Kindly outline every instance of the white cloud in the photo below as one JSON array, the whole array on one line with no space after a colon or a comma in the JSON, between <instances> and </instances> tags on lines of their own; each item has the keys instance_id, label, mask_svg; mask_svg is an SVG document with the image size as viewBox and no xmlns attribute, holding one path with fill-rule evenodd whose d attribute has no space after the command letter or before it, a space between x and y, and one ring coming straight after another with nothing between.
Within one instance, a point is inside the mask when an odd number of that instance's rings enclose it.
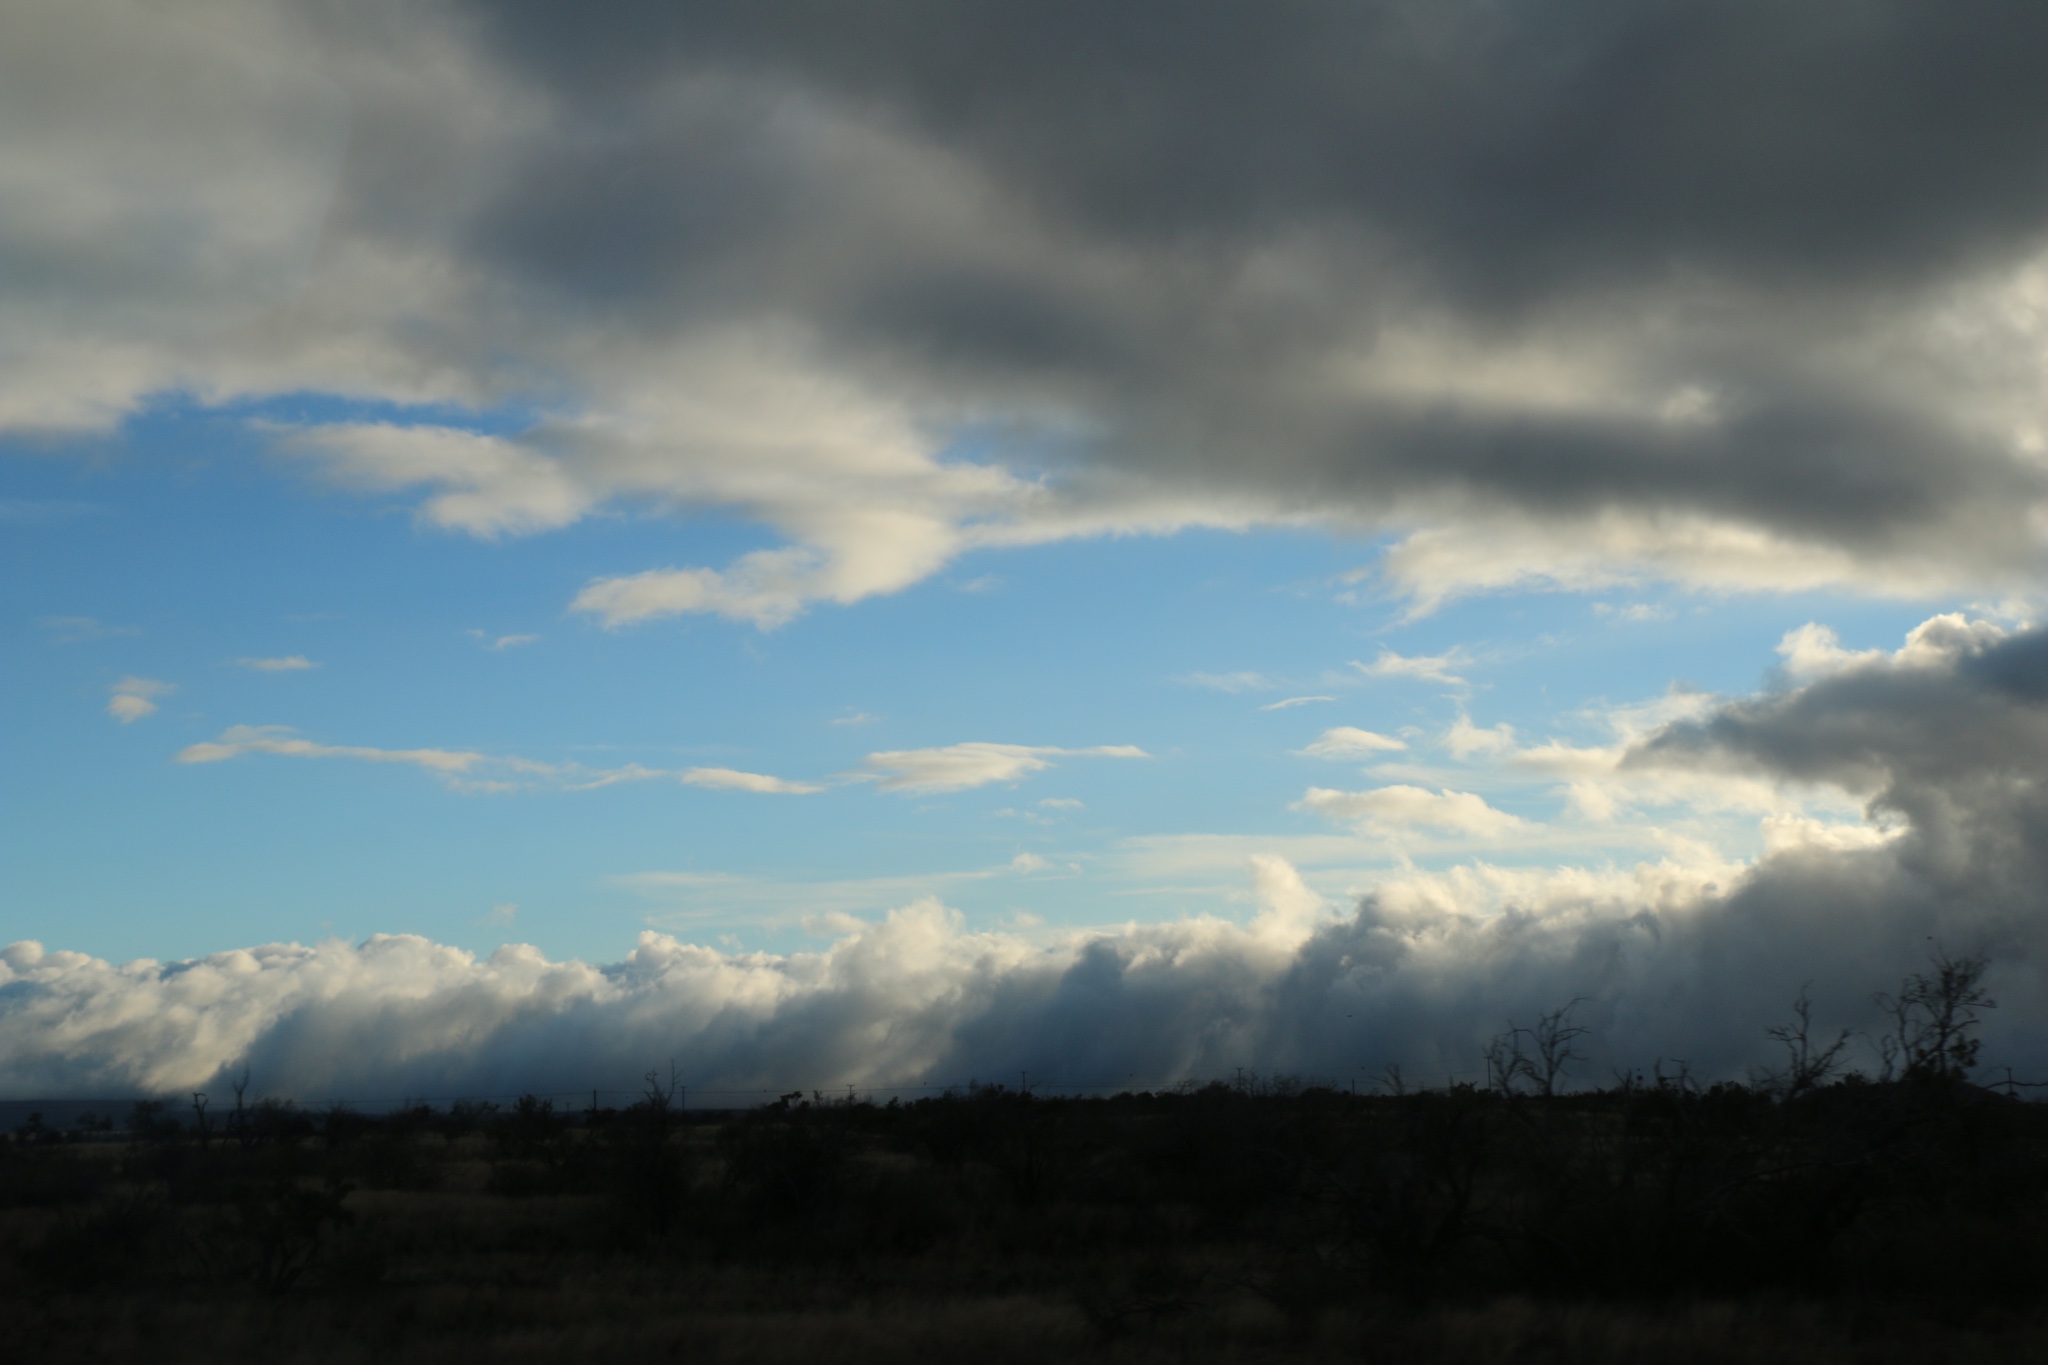
<instances>
[{"instance_id":1,"label":"white cloud","mask_svg":"<svg viewBox=\"0 0 2048 1365\"><path fill-rule=\"evenodd\" d=\"M694 767L681 772L679 780L687 785L715 789L741 790L767 794L809 794L823 791L820 785L783 779L766 775L719 767Z\"/></svg>"},{"instance_id":2,"label":"white cloud","mask_svg":"<svg viewBox=\"0 0 2048 1365\"><path fill-rule=\"evenodd\" d=\"M344 758L372 762L416 765L443 776L464 776L482 765L509 764L526 771L554 771L550 767L516 759L498 759L479 752L425 748L391 749L363 746L319 744L299 737L291 727L238 725L229 728L214 740L191 744L177 754L178 763L201 764L226 761L254 753L303 758Z\"/></svg>"},{"instance_id":3,"label":"white cloud","mask_svg":"<svg viewBox=\"0 0 2048 1365\"><path fill-rule=\"evenodd\" d=\"M158 709L153 699L176 691L176 686L172 683L130 675L122 678L112 686L110 698L106 706L107 713L125 725L154 714Z\"/></svg>"},{"instance_id":4,"label":"white cloud","mask_svg":"<svg viewBox=\"0 0 2048 1365\"><path fill-rule=\"evenodd\" d=\"M1402 784L1363 791L1348 791L1311 787L1294 807L1337 820L1388 831L1425 827L1455 834L1491 838L1510 834L1529 828L1527 820L1496 809L1475 793L1433 790Z\"/></svg>"},{"instance_id":5,"label":"white cloud","mask_svg":"<svg viewBox=\"0 0 2048 1365\"><path fill-rule=\"evenodd\" d=\"M1399 739L1349 726L1341 726L1325 730L1318 738L1298 752L1304 756L1328 759L1345 759L1369 756L1376 753L1407 750L1407 744Z\"/></svg>"},{"instance_id":6,"label":"white cloud","mask_svg":"<svg viewBox=\"0 0 2048 1365\"><path fill-rule=\"evenodd\" d=\"M315 460L329 480L369 490L396 491L425 486L440 489L420 503L420 517L436 525L488 538L558 528L579 520L596 506L598 497L558 462L506 438L444 427L376 422L277 430L280 449Z\"/></svg>"},{"instance_id":7,"label":"white cloud","mask_svg":"<svg viewBox=\"0 0 2048 1365\"><path fill-rule=\"evenodd\" d=\"M1882 650L1850 651L1841 648L1836 631L1813 622L1786 632L1775 651L1783 658L1785 671L1794 678L1811 678L1884 658Z\"/></svg>"},{"instance_id":8,"label":"white cloud","mask_svg":"<svg viewBox=\"0 0 2048 1365\"><path fill-rule=\"evenodd\" d=\"M1053 864L1040 855L1026 851L1018 853L1012 860L1009 866L1015 872L1026 875L1051 869Z\"/></svg>"},{"instance_id":9,"label":"white cloud","mask_svg":"<svg viewBox=\"0 0 2048 1365\"><path fill-rule=\"evenodd\" d=\"M302 655L279 657L244 657L234 660L237 666L256 671L267 672L286 672L318 669L321 665Z\"/></svg>"},{"instance_id":10,"label":"white cloud","mask_svg":"<svg viewBox=\"0 0 2048 1365\"><path fill-rule=\"evenodd\" d=\"M1084 808L1084 802L1075 798L1050 797L1041 799L1036 803L1040 808L1055 810L1078 810Z\"/></svg>"},{"instance_id":11,"label":"white cloud","mask_svg":"<svg viewBox=\"0 0 2048 1365\"><path fill-rule=\"evenodd\" d=\"M538 642L541 637L537 634L510 634L499 636L489 642L485 647L494 651L503 651L528 645Z\"/></svg>"},{"instance_id":12,"label":"white cloud","mask_svg":"<svg viewBox=\"0 0 2048 1365\"><path fill-rule=\"evenodd\" d=\"M1466 679L1450 670L1471 666L1473 659L1462 647L1456 647L1442 654L1433 656L1404 656L1383 646L1377 658L1370 664L1354 661L1350 666L1369 678L1411 678L1460 687L1468 686Z\"/></svg>"},{"instance_id":13,"label":"white cloud","mask_svg":"<svg viewBox=\"0 0 2048 1365\"><path fill-rule=\"evenodd\" d=\"M257 754L296 758L332 758L416 766L436 774L456 790L476 793L507 792L534 786L571 791L589 791L626 783L672 780L695 787L774 794L809 794L824 790L820 785L722 767L695 767L679 770L652 768L634 762L610 769L591 769L576 763L547 763L514 756L435 748L394 749L357 745L330 745L307 740L288 726L232 726L214 740L189 745L177 755L177 761L188 764L215 763Z\"/></svg>"},{"instance_id":14,"label":"white cloud","mask_svg":"<svg viewBox=\"0 0 2048 1365\"><path fill-rule=\"evenodd\" d=\"M1135 746L1101 746L1082 748L967 742L944 747L871 753L862 761L862 774L877 781L880 790L914 793L934 793L966 790L998 782L1015 781L1053 766L1052 757L1085 757L1144 758L1150 756Z\"/></svg>"},{"instance_id":15,"label":"white cloud","mask_svg":"<svg viewBox=\"0 0 2048 1365\"><path fill-rule=\"evenodd\" d=\"M1335 702L1337 698L1330 696L1315 695L1288 698L1260 706L1260 711L1276 711L1313 703Z\"/></svg>"},{"instance_id":16,"label":"white cloud","mask_svg":"<svg viewBox=\"0 0 2048 1365\"><path fill-rule=\"evenodd\" d=\"M1464 761L1476 754L1496 756L1512 750L1515 744L1514 728L1505 722L1489 728L1475 727L1467 715L1461 713L1445 736L1444 744L1457 759Z\"/></svg>"}]
</instances>

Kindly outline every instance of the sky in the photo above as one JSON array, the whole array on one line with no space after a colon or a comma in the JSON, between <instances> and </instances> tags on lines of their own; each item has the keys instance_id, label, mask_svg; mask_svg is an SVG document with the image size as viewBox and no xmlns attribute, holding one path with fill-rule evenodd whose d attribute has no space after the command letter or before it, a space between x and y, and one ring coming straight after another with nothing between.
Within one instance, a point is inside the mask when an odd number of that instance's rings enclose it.
<instances>
[{"instance_id":1,"label":"sky","mask_svg":"<svg viewBox=\"0 0 2048 1365\"><path fill-rule=\"evenodd\" d=\"M17 0L0 11L0 979L0 1091L11 1097L183 1090L248 1069L269 1093L365 1097L621 1086L666 1060L710 1088L942 1084L1027 1070L1055 1085L1167 1084L1249 1068L1327 1078L1474 1077L1488 1036L1572 1001L1594 1031L1584 1081L1677 1058L1711 1075L1749 1075L1800 991L1875 1064L1876 992L1944 953L1991 959L1986 1057L2047 1080L2048 633L2037 628L2048 517L2048 14L2029 4L1186 4L723 4Z\"/></svg>"}]
</instances>

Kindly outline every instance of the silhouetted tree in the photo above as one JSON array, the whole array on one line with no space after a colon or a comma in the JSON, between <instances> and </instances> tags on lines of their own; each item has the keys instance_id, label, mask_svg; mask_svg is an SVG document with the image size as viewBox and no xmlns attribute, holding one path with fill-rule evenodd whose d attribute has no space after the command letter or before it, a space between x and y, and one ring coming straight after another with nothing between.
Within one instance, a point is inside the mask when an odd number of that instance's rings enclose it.
<instances>
[{"instance_id":1,"label":"silhouetted tree","mask_svg":"<svg viewBox=\"0 0 2048 1365\"><path fill-rule=\"evenodd\" d=\"M1939 950L1930 960L1931 971L1907 976L1896 996L1880 993L1874 1000L1890 1017L1891 1027L1884 1052L1887 1074L1897 1064L1908 1073L1954 1080L1965 1078L1977 1063L1981 1041L1976 1035L1982 1012L1997 1007L1981 983L1989 962L1982 954L1957 958Z\"/></svg>"}]
</instances>

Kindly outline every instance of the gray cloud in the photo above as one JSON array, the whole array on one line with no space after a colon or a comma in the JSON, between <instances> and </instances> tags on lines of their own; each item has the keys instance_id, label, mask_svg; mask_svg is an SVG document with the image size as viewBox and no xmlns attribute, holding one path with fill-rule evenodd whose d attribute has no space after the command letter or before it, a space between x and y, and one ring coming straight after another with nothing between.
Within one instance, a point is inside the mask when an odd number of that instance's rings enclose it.
<instances>
[{"instance_id":1,"label":"gray cloud","mask_svg":"<svg viewBox=\"0 0 2048 1365\"><path fill-rule=\"evenodd\" d=\"M2048 346L2048 97L2037 78L2048 22L2033 6L1664 4L1183 6L1172 17L1074 4L674 5L376 7L214 0L191 18L255 40L218 49L146 24L105 50L56 20L23 30L39 69L152 70L157 79L115 116L76 100L9 131L51 173L116 183L153 134L226 118L261 146L165 182L161 199L4 242L8 279L78 279L62 298L9 296L9 346L42 367L0 397L0 420L15 425L104 423L165 388L221 397L312 389L402 402L521 403L545 416L458 459L447 438L346 428L283 438L345 483L423 495L423 517L477 534L541 531L616 501L730 507L783 533L790 558L669 574L645 612L716 611L765 623L918 581L967 548L1117 531L1285 521L1420 532L1386 561L1394 586L1423 598L1533 578L1581 584L1642 568L1729 587L1843 586L1915 594L2020 582L2036 570L2048 417L2037 375ZM264 288L189 290L192 256ZM51 246L124 266L52 274L38 265ZM159 209L187 225L176 250L144 248ZM1492 556L1434 552L1450 542L1505 547Z\"/></svg>"}]
</instances>

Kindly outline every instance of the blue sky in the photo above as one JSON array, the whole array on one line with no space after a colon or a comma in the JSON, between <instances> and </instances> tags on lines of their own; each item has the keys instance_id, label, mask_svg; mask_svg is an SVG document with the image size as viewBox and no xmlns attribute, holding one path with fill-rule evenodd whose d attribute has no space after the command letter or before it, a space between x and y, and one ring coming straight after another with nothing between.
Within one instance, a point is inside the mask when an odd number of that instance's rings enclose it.
<instances>
[{"instance_id":1,"label":"blue sky","mask_svg":"<svg viewBox=\"0 0 2048 1365\"><path fill-rule=\"evenodd\" d=\"M1478 594L1417 617L1368 578L1381 546L1313 531L1201 531L981 552L898 594L813 611L775 629L710 618L608 628L565 609L583 582L622 567L728 558L760 543L754 529L713 516L611 515L552 534L484 541L421 524L406 501L321 489L266 454L241 421L182 406L134 420L83 460L21 450L5 465L12 653L8 877L52 940L105 957L186 957L245 942L411 931L480 950L517 937L556 955L614 956L646 925L753 947L784 945L822 910L871 915L931 892L978 923L1068 926L1200 914L1249 915L1247 881L1197 835L1287 850L1346 831L1295 804L1309 786L1357 787L1366 768L1399 761L1465 770L1452 784L1534 821L1557 817L1559 785L1502 771L1483 750L1462 765L1441 746L1458 717L1523 738L1597 742L1605 712L1679 689L1738 695L1767 685L1786 631L1820 620L1852 647L1895 646L1928 608L1814 594L1730 597L1661 589ZM814 795L707 790L655 779L590 790L467 791L414 764L256 754L214 764L179 763L180 752L233 726L286 726L319 745L468 751L590 769L724 767L827 785ZM855 779L865 754L968 743L1141 747L1146 759L1050 756L1048 769L956 792L886 793ZM1460 857L1361 838L1300 856L1310 883L1336 897L1408 856L1437 867ZM1634 827L1535 850L1486 849L1496 861L1626 863L1652 846ZM1338 725L1404 737L1410 749L1333 762L1297 752ZM123 724L106 707L125 677L168 683L150 715ZM1370 676L1358 667L1388 655L1447 658L1443 677ZM1754 819L1717 828L1731 856L1755 855ZM1195 845L1171 868L1157 846L1176 837ZM267 670L249 660L304 660L310 667Z\"/></svg>"},{"instance_id":2,"label":"blue sky","mask_svg":"<svg viewBox=\"0 0 2048 1365\"><path fill-rule=\"evenodd\" d=\"M1855 63L1836 62L1835 19L1768 5L1192 5L1176 19L1086 5L743 6L15 0L0 24L0 1094L193 1086L247 1064L292 1087L583 1084L681 1048L695 1077L783 1086L1008 1070L1181 1079L1239 1065L1337 1073L1398 1060L1456 1075L1502 1022L1583 998L1616 1065L1649 1048L1738 1075L1805 985L1848 1028L1935 944L1994 956L2007 1045L2048 1068L2048 927L2030 890L2048 881L2039 610L2048 524L2047 17L1893 6L1858 20Z\"/></svg>"}]
</instances>

